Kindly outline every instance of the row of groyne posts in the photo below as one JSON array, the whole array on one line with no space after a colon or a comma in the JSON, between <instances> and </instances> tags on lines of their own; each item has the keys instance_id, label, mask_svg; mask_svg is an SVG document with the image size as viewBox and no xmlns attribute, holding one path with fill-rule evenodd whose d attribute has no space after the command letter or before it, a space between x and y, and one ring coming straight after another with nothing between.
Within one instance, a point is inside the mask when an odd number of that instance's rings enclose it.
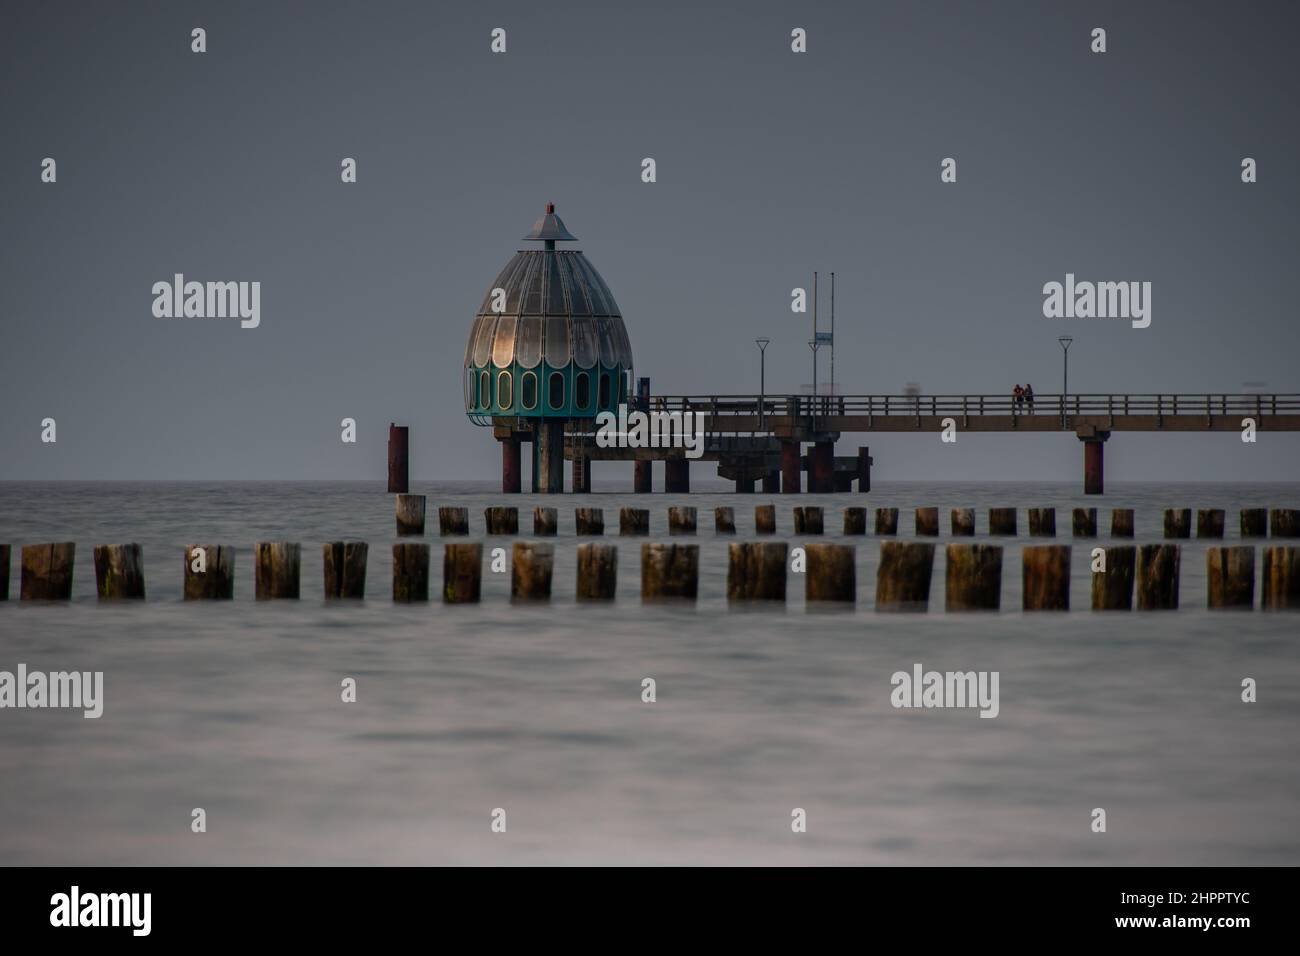
<instances>
[{"instance_id":1,"label":"row of groyne posts","mask_svg":"<svg viewBox=\"0 0 1300 956\"><path fill-rule=\"evenodd\" d=\"M1092 549L1092 609L1132 609L1135 591L1139 610L1178 608L1181 553L1178 544L1158 543ZM881 541L874 607L878 610L926 610L929 604L935 543ZM1001 608L1002 545L949 543L946 548L945 608L951 611ZM731 543L726 593L730 601L785 602L790 555L788 542ZM690 544L646 543L641 546L641 599L695 600L698 592L699 546ZM856 547L850 544L804 543L805 600L853 605L857 600ZM1032 545L1022 548L1024 610L1069 610L1071 548L1067 545ZM1254 608L1256 547L1239 545L1206 548L1208 608ZM21 599L65 602L71 597L75 543L65 542L22 546ZM199 544L183 550L185 600L230 599L234 596L234 548ZM138 543L94 546L97 593L101 600L144 599L145 585L142 549ZM297 543L262 542L255 545L255 598L298 599L302 547ZM364 599L368 543L337 540L323 544L323 595L328 599ZM1264 546L1260 606L1266 609L1300 609L1300 546ZM554 545L521 541L513 544L511 596L517 601L549 600L552 589ZM446 603L472 603L481 600L482 543L444 544L443 598ZM613 600L617 588L617 546L589 542L578 545L576 595L578 600ZM430 544L398 541L392 545L392 598L397 602L429 601ZM1300 538L1300 510L1251 508L1240 510L1241 537ZM425 534L425 496L397 495L396 528L399 538ZM518 535L519 515L516 507L487 507L484 517L487 535ZM825 533L822 507L793 508L793 533L808 536ZM469 535L468 508L438 508L442 536ZM668 508L669 535L694 535L698 529L696 507ZM623 507L619 515L620 535L648 536L649 510ZM577 536L604 535L603 509L578 507L574 512ZM1197 538L1223 539L1225 512L1208 508L1197 513ZM1191 537L1191 509L1168 509L1163 517L1165 538ZM1016 508L989 508L989 535L1017 535ZM1028 510L1030 536L1055 537L1055 508L1032 508ZM1075 508L1072 527L1076 538L1097 537L1096 508ZM558 535L557 509L539 506L533 513L535 537ZM975 509L958 507L950 512L953 537L975 535ZM917 536L939 535L939 509L925 506L914 511ZM898 508L877 508L874 531L881 536L897 536ZM849 507L843 513L844 535L866 534L866 508ZM1134 537L1133 510L1112 510L1111 537ZM758 535L776 534L776 506L762 504L754 510ZM10 545L0 545L0 600L8 599ZM717 534L735 534L734 509L714 508Z\"/></svg>"}]
</instances>

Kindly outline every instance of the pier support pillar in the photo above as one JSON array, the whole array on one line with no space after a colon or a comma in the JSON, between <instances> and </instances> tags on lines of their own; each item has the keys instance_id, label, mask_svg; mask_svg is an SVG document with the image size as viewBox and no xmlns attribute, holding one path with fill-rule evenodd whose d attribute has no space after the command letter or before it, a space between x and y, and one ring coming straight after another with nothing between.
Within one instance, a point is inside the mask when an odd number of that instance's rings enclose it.
<instances>
[{"instance_id":1,"label":"pier support pillar","mask_svg":"<svg viewBox=\"0 0 1300 956\"><path fill-rule=\"evenodd\" d=\"M745 478L737 478L735 481L735 492L741 494L752 494L754 490L755 479Z\"/></svg>"},{"instance_id":2,"label":"pier support pillar","mask_svg":"<svg viewBox=\"0 0 1300 956\"><path fill-rule=\"evenodd\" d=\"M781 441L781 474L782 494L796 494L800 493L801 475L801 466L800 443L796 441L785 440Z\"/></svg>"},{"instance_id":3,"label":"pier support pillar","mask_svg":"<svg viewBox=\"0 0 1300 956\"><path fill-rule=\"evenodd\" d=\"M634 493L652 493L652 460L635 460L634 465Z\"/></svg>"},{"instance_id":4,"label":"pier support pillar","mask_svg":"<svg viewBox=\"0 0 1300 956\"><path fill-rule=\"evenodd\" d=\"M858 451L858 489L860 493L868 493L871 489L871 467L874 459L869 455L869 446L859 446Z\"/></svg>"},{"instance_id":5,"label":"pier support pillar","mask_svg":"<svg viewBox=\"0 0 1300 956\"><path fill-rule=\"evenodd\" d=\"M502 492L508 494L516 494L521 493L521 441L517 438L511 437L500 441L502 452Z\"/></svg>"},{"instance_id":6,"label":"pier support pillar","mask_svg":"<svg viewBox=\"0 0 1300 956\"><path fill-rule=\"evenodd\" d=\"M774 469L765 473L762 482L762 491L765 493L780 493L780 469Z\"/></svg>"},{"instance_id":7,"label":"pier support pillar","mask_svg":"<svg viewBox=\"0 0 1300 956\"><path fill-rule=\"evenodd\" d=\"M834 442L821 441L814 444L810 450L808 458L810 472L808 486L809 492L822 493L829 493L835 490L834 485Z\"/></svg>"},{"instance_id":8,"label":"pier support pillar","mask_svg":"<svg viewBox=\"0 0 1300 956\"><path fill-rule=\"evenodd\" d=\"M575 449L572 460L572 492L577 493L590 493L590 461L579 449Z\"/></svg>"},{"instance_id":9,"label":"pier support pillar","mask_svg":"<svg viewBox=\"0 0 1300 956\"><path fill-rule=\"evenodd\" d=\"M535 447L535 491L544 494L562 494L564 490L563 462L564 423L560 420L547 420L540 421L537 427Z\"/></svg>"},{"instance_id":10,"label":"pier support pillar","mask_svg":"<svg viewBox=\"0 0 1300 956\"><path fill-rule=\"evenodd\" d=\"M1077 432L1077 436L1084 444L1084 494L1104 494L1104 444L1110 436L1110 432L1097 430L1094 426L1089 426Z\"/></svg>"},{"instance_id":11,"label":"pier support pillar","mask_svg":"<svg viewBox=\"0 0 1300 956\"><path fill-rule=\"evenodd\" d=\"M685 494L690 492L689 479L689 460L684 457L665 459L665 493L671 493Z\"/></svg>"},{"instance_id":12,"label":"pier support pillar","mask_svg":"<svg viewBox=\"0 0 1300 956\"><path fill-rule=\"evenodd\" d=\"M409 489L409 426L400 426L390 423L388 446L388 493L407 493Z\"/></svg>"}]
</instances>

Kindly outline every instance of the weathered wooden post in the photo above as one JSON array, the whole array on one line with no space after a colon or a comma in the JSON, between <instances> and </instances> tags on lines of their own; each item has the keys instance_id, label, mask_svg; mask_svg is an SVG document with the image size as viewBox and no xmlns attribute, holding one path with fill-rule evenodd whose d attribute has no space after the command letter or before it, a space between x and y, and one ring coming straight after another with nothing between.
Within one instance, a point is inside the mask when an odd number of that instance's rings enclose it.
<instances>
[{"instance_id":1,"label":"weathered wooden post","mask_svg":"<svg viewBox=\"0 0 1300 956\"><path fill-rule=\"evenodd\" d=\"M392 598L394 602L403 603L427 602L429 598L429 580L430 548L428 544L420 542L394 543L392 547Z\"/></svg>"},{"instance_id":2,"label":"weathered wooden post","mask_svg":"<svg viewBox=\"0 0 1300 956\"><path fill-rule=\"evenodd\" d=\"M1028 508L1029 536L1037 536L1056 537L1055 508Z\"/></svg>"},{"instance_id":3,"label":"weathered wooden post","mask_svg":"<svg viewBox=\"0 0 1300 956\"><path fill-rule=\"evenodd\" d=\"M282 542L258 542L255 547L255 596L257 600L284 599L299 599L300 545L296 543Z\"/></svg>"},{"instance_id":4,"label":"weathered wooden post","mask_svg":"<svg viewBox=\"0 0 1300 956\"><path fill-rule=\"evenodd\" d=\"M1197 516L1197 538L1223 538L1225 529L1225 511L1221 509L1198 509Z\"/></svg>"},{"instance_id":5,"label":"weathered wooden post","mask_svg":"<svg viewBox=\"0 0 1300 956\"><path fill-rule=\"evenodd\" d=\"M1255 566L1255 550L1253 546L1216 546L1206 548L1207 591L1207 608L1212 609L1235 608L1253 609L1254 604Z\"/></svg>"},{"instance_id":6,"label":"weathered wooden post","mask_svg":"<svg viewBox=\"0 0 1300 956\"><path fill-rule=\"evenodd\" d=\"M1164 537L1177 539L1190 538L1191 528L1191 508L1165 509L1164 514Z\"/></svg>"},{"instance_id":7,"label":"weathered wooden post","mask_svg":"<svg viewBox=\"0 0 1300 956\"><path fill-rule=\"evenodd\" d=\"M558 531L558 515L556 507L539 506L534 509L534 535L540 537L555 536Z\"/></svg>"},{"instance_id":8,"label":"weathered wooden post","mask_svg":"<svg viewBox=\"0 0 1300 956\"><path fill-rule=\"evenodd\" d=\"M480 599L481 580L482 547L481 543L459 543L444 545L444 603L478 603Z\"/></svg>"},{"instance_id":9,"label":"weathered wooden post","mask_svg":"<svg viewBox=\"0 0 1300 956\"><path fill-rule=\"evenodd\" d=\"M971 508L953 508L951 512L951 536L975 536L975 510Z\"/></svg>"},{"instance_id":10,"label":"weathered wooden post","mask_svg":"<svg viewBox=\"0 0 1300 956\"><path fill-rule=\"evenodd\" d=\"M576 534L580 536L598 536L604 534L603 508L575 508Z\"/></svg>"},{"instance_id":11,"label":"weathered wooden post","mask_svg":"<svg viewBox=\"0 0 1300 956\"><path fill-rule=\"evenodd\" d=\"M774 534L776 530L776 514L775 505L756 505L755 513L756 534Z\"/></svg>"},{"instance_id":12,"label":"weathered wooden post","mask_svg":"<svg viewBox=\"0 0 1300 956\"><path fill-rule=\"evenodd\" d=\"M1262 573L1261 606L1267 610L1300 610L1300 548L1292 546L1269 546L1264 548Z\"/></svg>"},{"instance_id":13,"label":"weathered wooden post","mask_svg":"<svg viewBox=\"0 0 1300 956\"><path fill-rule=\"evenodd\" d=\"M338 541L323 544L323 566L324 594L326 599L364 599L368 551L368 544L363 541ZM396 571L394 577L396 585Z\"/></svg>"},{"instance_id":14,"label":"weathered wooden post","mask_svg":"<svg viewBox=\"0 0 1300 956\"><path fill-rule=\"evenodd\" d=\"M824 518L823 509L819 506L794 507L793 512L794 534L802 534L815 535L824 533Z\"/></svg>"},{"instance_id":15,"label":"weathered wooden post","mask_svg":"<svg viewBox=\"0 0 1300 956\"><path fill-rule=\"evenodd\" d=\"M812 543L804 546L807 559L805 578L805 598L807 602L835 602L852 604L856 603L856 589L855 546L851 545L820 543Z\"/></svg>"},{"instance_id":16,"label":"weathered wooden post","mask_svg":"<svg viewBox=\"0 0 1300 956\"><path fill-rule=\"evenodd\" d=\"M1111 538L1133 538L1135 533L1134 509L1112 509Z\"/></svg>"},{"instance_id":17,"label":"weathered wooden post","mask_svg":"<svg viewBox=\"0 0 1300 956\"><path fill-rule=\"evenodd\" d=\"M1270 536L1276 538L1289 538L1300 537L1300 509L1273 508L1270 512Z\"/></svg>"},{"instance_id":18,"label":"weathered wooden post","mask_svg":"<svg viewBox=\"0 0 1300 956\"><path fill-rule=\"evenodd\" d=\"M1017 509L1013 507L992 507L988 509L989 525L989 534L993 536L1017 536Z\"/></svg>"},{"instance_id":19,"label":"weathered wooden post","mask_svg":"<svg viewBox=\"0 0 1300 956\"><path fill-rule=\"evenodd\" d=\"M234 584L234 547L209 544L192 544L185 548L183 558L183 592L185 600L233 600Z\"/></svg>"},{"instance_id":20,"label":"weathered wooden post","mask_svg":"<svg viewBox=\"0 0 1300 956\"><path fill-rule=\"evenodd\" d=\"M646 543L641 546L641 593L643 602L668 599L696 600L698 588L699 545L656 544Z\"/></svg>"},{"instance_id":21,"label":"weathered wooden post","mask_svg":"<svg viewBox=\"0 0 1300 956\"><path fill-rule=\"evenodd\" d=\"M919 536L938 536L939 530L938 507L917 507L915 511L915 534Z\"/></svg>"},{"instance_id":22,"label":"weathered wooden post","mask_svg":"<svg viewBox=\"0 0 1300 956\"><path fill-rule=\"evenodd\" d=\"M485 509L486 534L491 535L513 535L518 533L518 508L511 506L492 506Z\"/></svg>"},{"instance_id":23,"label":"weathered wooden post","mask_svg":"<svg viewBox=\"0 0 1300 956\"><path fill-rule=\"evenodd\" d=\"M843 520L843 534L847 536L854 535L866 535L866 509L862 507L848 507L844 509Z\"/></svg>"},{"instance_id":24,"label":"weathered wooden post","mask_svg":"<svg viewBox=\"0 0 1300 956\"><path fill-rule=\"evenodd\" d=\"M121 545L96 545L93 552L98 596L100 600L143 600L145 596L145 587L141 545L132 543Z\"/></svg>"},{"instance_id":25,"label":"weathered wooden post","mask_svg":"<svg viewBox=\"0 0 1300 956\"><path fill-rule=\"evenodd\" d=\"M396 532L398 536L423 536L425 531L425 513L426 499L424 495L404 494L397 494L396 499Z\"/></svg>"},{"instance_id":26,"label":"weathered wooden post","mask_svg":"<svg viewBox=\"0 0 1300 956\"><path fill-rule=\"evenodd\" d=\"M409 491L409 427L390 424L388 443L388 493L405 493Z\"/></svg>"},{"instance_id":27,"label":"weathered wooden post","mask_svg":"<svg viewBox=\"0 0 1300 956\"><path fill-rule=\"evenodd\" d=\"M1074 508L1072 514L1072 526L1073 536L1077 538L1082 537L1086 538L1097 537L1097 508Z\"/></svg>"},{"instance_id":28,"label":"weathered wooden post","mask_svg":"<svg viewBox=\"0 0 1300 956\"><path fill-rule=\"evenodd\" d=\"M928 607L935 545L931 544L895 542L881 542L880 559L877 576L876 611L926 611Z\"/></svg>"},{"instance_id":29,"label":"weathered wooden post","mask_svg":"<svg viewBox=\"0 0 1300 956\"><path fill-rule=\"evenodd\" d=\"M1091 582L1091 600L1093 610L1131 610L1135 575L1135 563L1136 549L1133 545L1111 546L1104 549L1105 571L1093 571Z\"/></svg>"},{"instance_id":30,"label":"weathered wooden post","mask_svg":"<svg viewBox=\"0 0 1300 956\"><path fill-rule=\"evenodd\" d=\"M554 546L548 543L515 542L513 546L512 561L511 601L548 601L551 595L554 555Z\"/></svg>"},{"instance_id":31,"label":"weathered wooden post","mask_svg":"<svg viewBox=\"0 0 1300 956\"><path fill-rule=\"evenodd\" d=\"M21 555L20 600L66 601L71 599L73 571L75 555L75 543L71 542L23 545Z\"/></svg>"},{"instance_id":32,"label":"weathered wooden post","mask_svg":"<svg viewBox=\"0 0 1300 956\"><path fill-rule=\"evenodd\" d=\"M1150 544L1140 546L1137 577L1138 610L1178 609L1179 596L1180 546Z\"/></svg>"},{"instance_id":33,"label":"weathered wooden post","mask_svg":"<svg viewBox=\"0 0 1300 956\"><path fill-rule=\"evenodd\" d=\"M624 507L620 509L620 535L631 536L643 536L649 534L649 509L639 509Z\"/></svg>"},{"instance_id":34,"label":"weathered wooden post","mask_svg":"<svg viewBox=\"0 0 1300 956\"><path fill-rule=\"evenodd\" d=\"M1069 604L1071 547L1063 545L1025 546L1022 553L1022 606L1024 610L1069 610Z\"/></svg>"},{"instance_id":35,"label":"weathered wooden post","mask_svg":"<svg viewBox=\"0 0 1300 956\"><path fill-rule=\"evenodd\" d=\"M1240 532L1242 538L1253 537L1267 537L1268 508L1242 508L1240 512Z\"/></svg>"},{"instance_id":36,"label":"weathered wooden post","mask_svg":"<svg viewBox=\"0 0 1300 956\"><path fill-rule=\"evenodd\" d=\"M727 597L730 602L757 601L785 601L788 546L783 542L763 542L759 543L733 543L729 545L729 562L727 584Z\"/></svg>"},{"instance_id":37,"label":"weathered wooden post","mask_svg":"<svg viewBox=\"0 0 1300 956\"><path fill-rule=\"evenodd\" d=\"M946 548L945 606L947 611L996 610L1000 608L1003 550L1001 545L949 543Z\"/></svg>"},{"instance_id":38,"label":"weathered wooden post","mask_svg":"<svg viewBox=\"0 0 1300 956\"><path fill-rule=\"evenodd\" d=\"M668 510L669 535L692 535L696 534L697 516L697 509L693 506L672 506Z\"/></svg>"},{"instance_id":39,"label":"weathered wooden post","mask_svg":"<svg viewBox=\"0 0 1300 956\"><path fill-rule=\"evenodd\" d=\"M7 601L9 598L9 583L11 568L10 562L11 546L8 544L0 544L0 601Z\"/></svg>"},{"instance_id":40,"label":"weathered wooden post","mask_svg":"<svg viewBox=\"0 0 1300 956\"><path fill-rule=\"evenodd\" d=\"M440 535L445 536L457 536L468 535L469 531L468 524L468 509L464 507L439 507L439 513Z\"/></svg>"},{"instance_id":41,"label":"weathered wooden post","mask_svg":"<svg viewBox=\"0 0 1300 956\"><path fill-rule=\"evenodd\" d=\"M581 543L577 549L577 575L576 598L580 601L614 600L616 594L617 578L617 546L600 543Z\"/></svg>"},{"instance_id":42,"label":"weathered wooden post","mask_svg":"<svg viewBox=\"0 0 1300 956\"><path fill-rule=\"evenodd\" d=\"M736 531L734 519L734 511L732 507L719 506L715 508L715 534L734 534Z\"/></svg>"},{"instance_id":43,"label":"weathered wooden post","mask_svg":"<svg viewBox=\"0 0 1300 956\"><path fill-rule=\"evenodd\" d=\"M884 535L896 535L898 522L898 508L877 508L875 512L875 534L879 536Z\"/></svg>"}]
</instances>

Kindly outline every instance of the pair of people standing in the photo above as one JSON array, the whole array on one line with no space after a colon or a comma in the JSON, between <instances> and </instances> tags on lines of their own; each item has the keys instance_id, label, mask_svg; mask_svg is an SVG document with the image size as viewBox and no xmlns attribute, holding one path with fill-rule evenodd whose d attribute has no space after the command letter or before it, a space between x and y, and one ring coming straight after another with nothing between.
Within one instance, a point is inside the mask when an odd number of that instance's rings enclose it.
<instances>
[{"instance_id":1,"label":"pair of people standing","mask_svg":"<svg viewBox=\"0 0 1300 956\"><path fill-rule=\"evenodd\" d=\"M1027 404L1029 413L1033 414L1034 393L1031 385L1027 383L1023 388L1020 384L1016 384L1013 393L1013 412L1018 413L1023 406Z\"/></svg>"}]
</instances>

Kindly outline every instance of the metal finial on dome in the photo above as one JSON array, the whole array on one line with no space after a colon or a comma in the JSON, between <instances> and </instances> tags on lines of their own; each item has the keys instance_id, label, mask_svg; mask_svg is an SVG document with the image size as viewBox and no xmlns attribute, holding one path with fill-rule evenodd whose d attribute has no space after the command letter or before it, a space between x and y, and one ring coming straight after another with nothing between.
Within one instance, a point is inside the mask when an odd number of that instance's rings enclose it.
<instances>
[{"instance_id":1,"label":"metal finial on dome","mask_svg":"<svg viewBox=\"0 0 1300 956\"><path fill-rule=\"evenodd\" d=\"M558 241L577 241L577 238L568 231L563 222L555 212L554 203L547 203L545 213L535 223L531 232L523 238L527 240L545 241L551 243Z\"/></svg>"}]
</instances>

